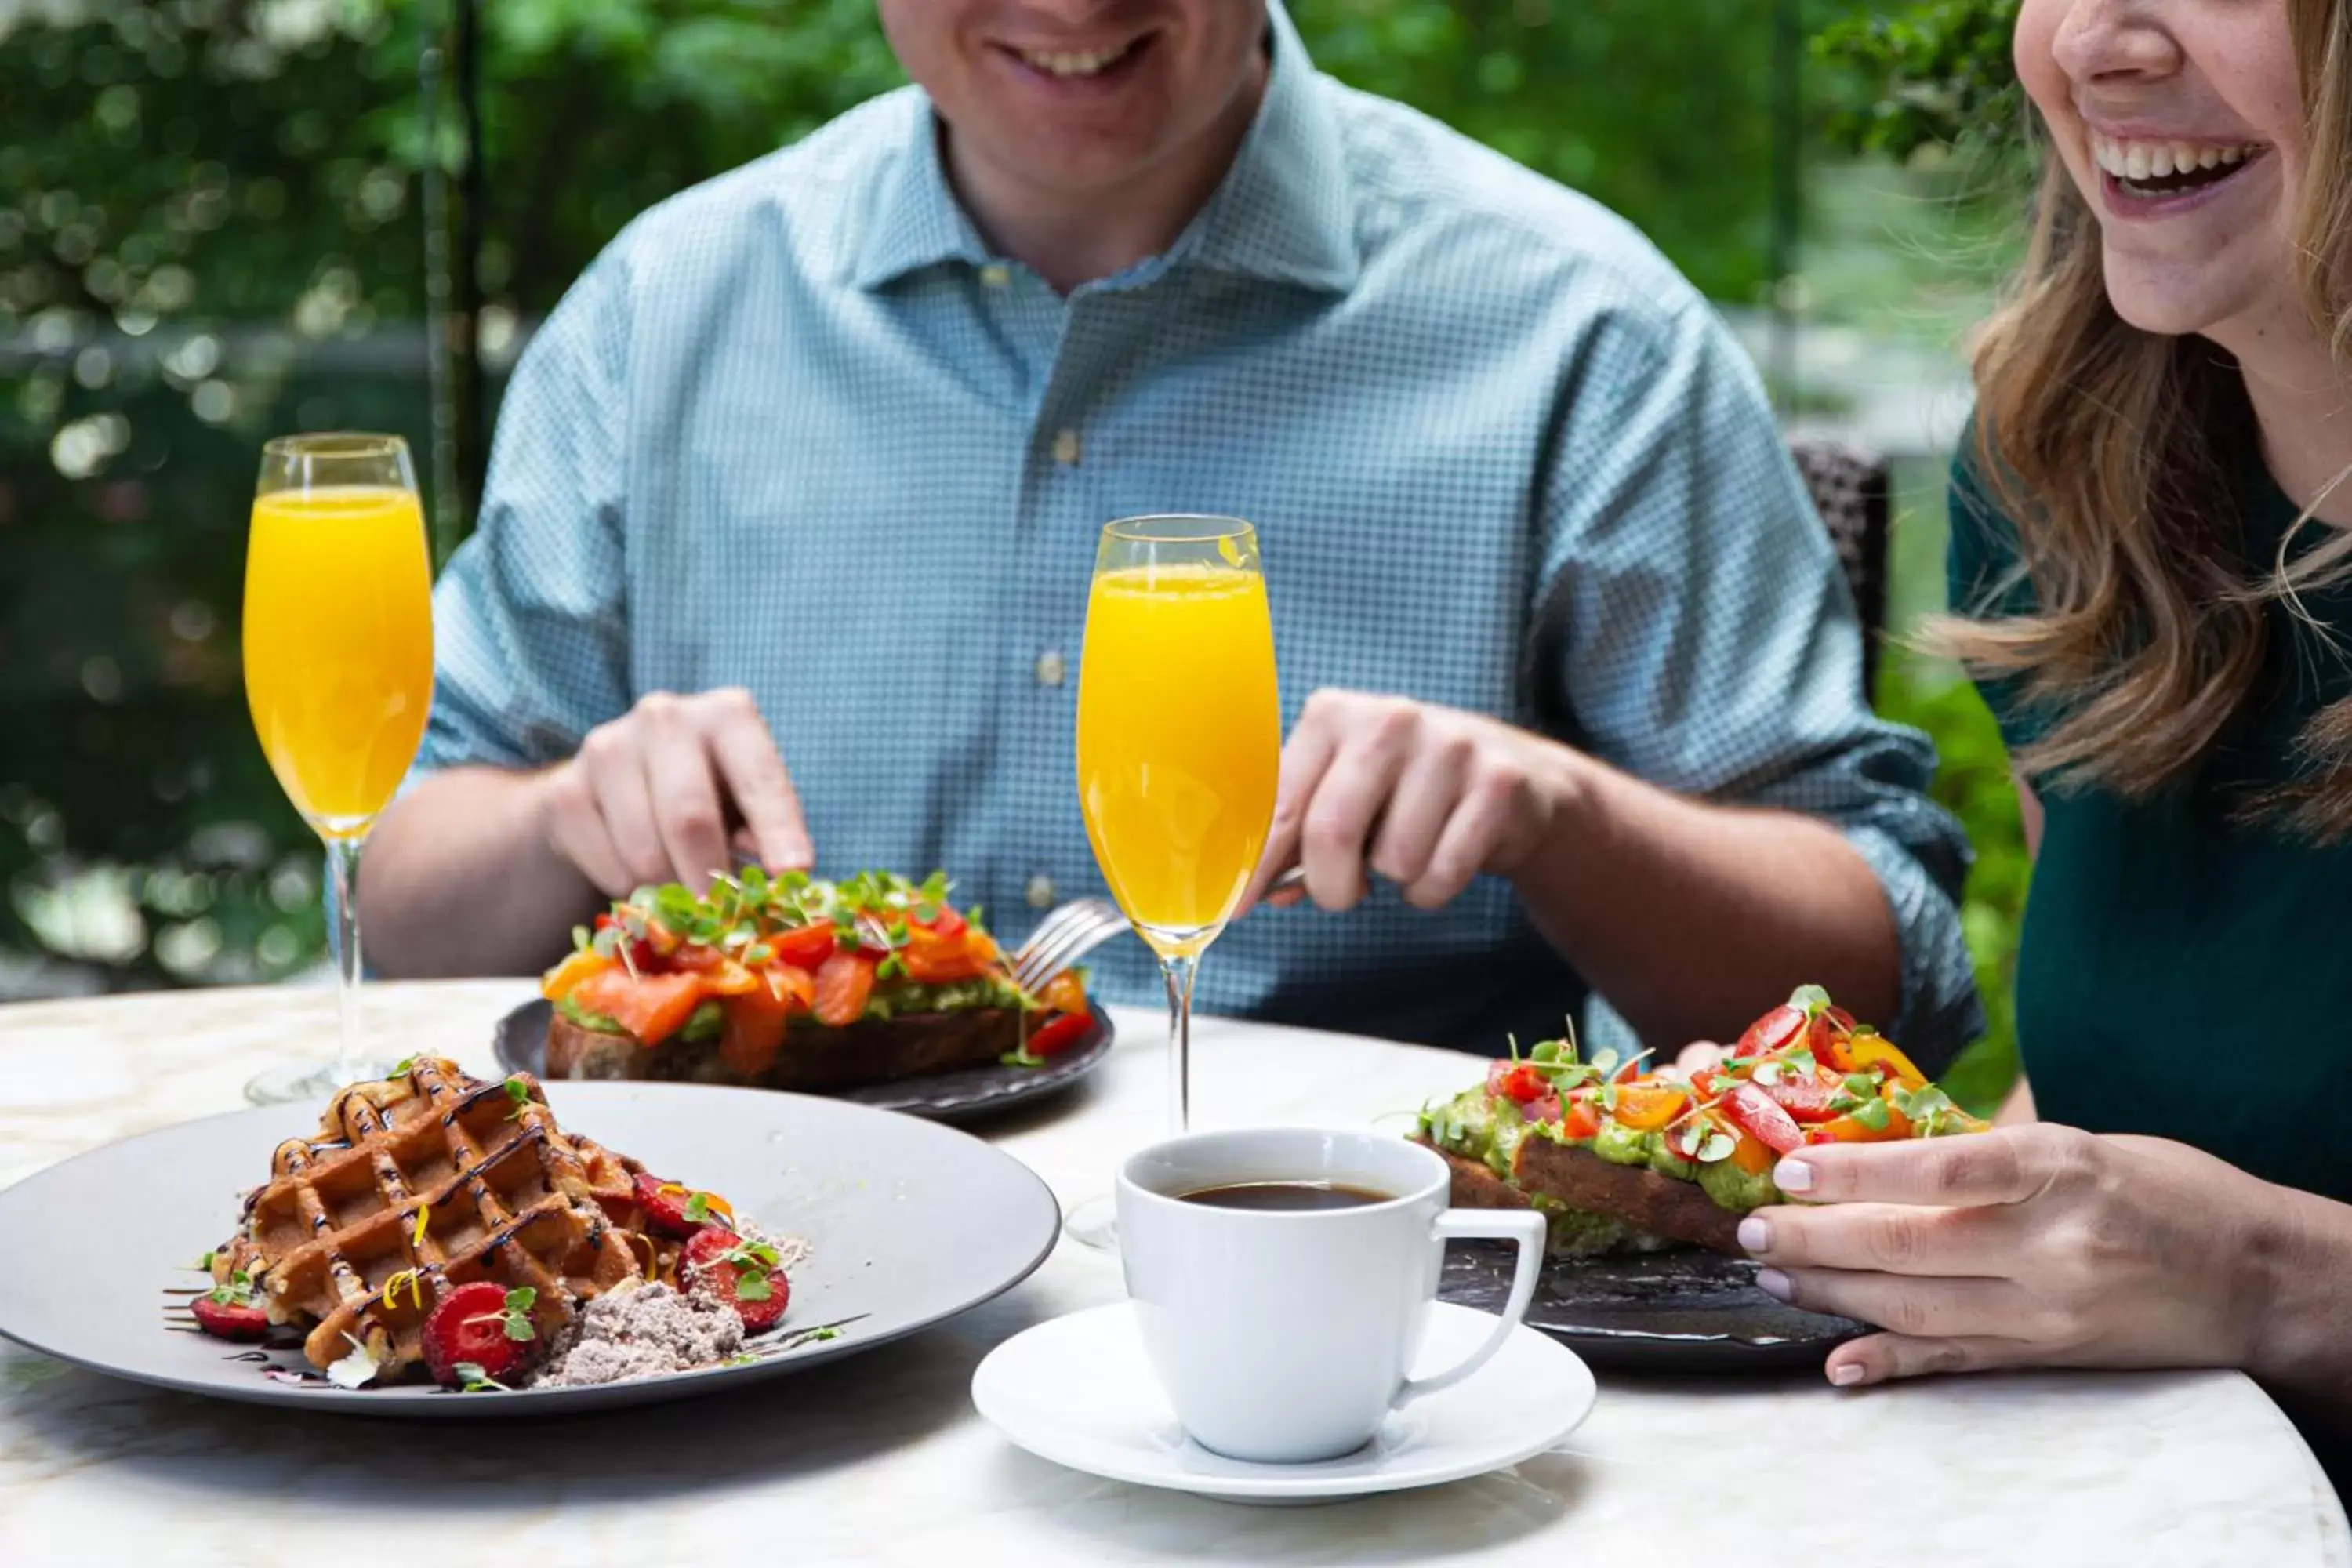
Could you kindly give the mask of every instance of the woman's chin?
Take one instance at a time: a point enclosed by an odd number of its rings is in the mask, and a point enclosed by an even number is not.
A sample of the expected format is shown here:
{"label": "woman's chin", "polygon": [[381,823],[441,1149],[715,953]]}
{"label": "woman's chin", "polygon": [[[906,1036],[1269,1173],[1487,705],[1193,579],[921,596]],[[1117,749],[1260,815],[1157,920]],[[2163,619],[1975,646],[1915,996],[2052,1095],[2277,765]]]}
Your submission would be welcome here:
{"label": "woman's chin", "polygon": [[2105,256],[2105,293],[2112,308],[2126,323],[2142,331],[2159,336],[2210,335],[2212,330],[2252,314],[2263,303],[2263,290],[2250,290],[2242,278],[2215,277],[2218,268],[2120,254],[2110,247]]}

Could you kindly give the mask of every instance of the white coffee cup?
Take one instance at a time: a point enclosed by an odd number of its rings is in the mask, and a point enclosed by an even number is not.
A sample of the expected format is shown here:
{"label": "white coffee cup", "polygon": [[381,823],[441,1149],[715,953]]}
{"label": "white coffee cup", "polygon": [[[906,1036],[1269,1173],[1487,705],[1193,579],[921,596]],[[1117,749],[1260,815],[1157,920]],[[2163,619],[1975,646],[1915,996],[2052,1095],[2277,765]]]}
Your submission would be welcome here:
{"label": "white coffee cup", "polygon": [[[1450,1169],[1435,1152],[1390,1134],[1299,1128],[1193,1133],[1144,1149],[1123,1163],[1115,1192],[1120,1255],[1148,1356],[1185,1430],[1202,1447],[1234,1458],[1269,1463],[1316,1462],[1349,1453],[1370,1440],[1392,1408],[1468,1378],[1498,1350],[1523,1316],[1538,1281],[1545,1247],[1546,1221],[1533,1210],[1449,1209]],[[1519,1249],[1510,1298],[1492,1334],[1465,1361],[1433,1376],[1410,1377],[1439,1284],[1445,1240],[1455,1237],[1515,1239]],[[1357,1206],[1276,1211],[1186,1202],[1185,1195],[1222,1186],[1255,1183],[1315,1183],[1392,1195]]]}

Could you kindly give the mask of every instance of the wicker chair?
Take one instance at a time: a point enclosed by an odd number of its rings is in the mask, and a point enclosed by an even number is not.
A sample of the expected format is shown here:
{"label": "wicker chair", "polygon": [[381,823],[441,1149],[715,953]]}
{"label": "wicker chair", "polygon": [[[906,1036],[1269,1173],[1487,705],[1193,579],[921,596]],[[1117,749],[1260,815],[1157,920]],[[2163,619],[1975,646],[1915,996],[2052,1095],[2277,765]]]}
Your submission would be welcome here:
{"label": "wicker chair", "polygon": [[1864,639],[1864,693],[1866,700],[1873,693],[1886,613],[1887,561],[1891,518],[1891,465],[1882,454],[1853,444],[1802,437],[1790,442],[1790,451],[1844,571],[1854,601]]}

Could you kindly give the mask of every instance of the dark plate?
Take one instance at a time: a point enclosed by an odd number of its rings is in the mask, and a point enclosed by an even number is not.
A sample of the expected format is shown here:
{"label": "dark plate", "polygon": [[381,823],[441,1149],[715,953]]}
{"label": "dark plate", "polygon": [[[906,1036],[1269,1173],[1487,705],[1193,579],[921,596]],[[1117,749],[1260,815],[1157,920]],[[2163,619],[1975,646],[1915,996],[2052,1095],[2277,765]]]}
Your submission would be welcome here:
{"label": "dark plate", "polygon": [[[1595,1366],[1649,1372],[1713,1374],[1739,1370],[1818,1369],[1832,1347],[1870,1330],[1853,1321],[1801,1311],[1777,1301],[1755,1285],[1758,1265],[1745,1259],[1693,1249],[1548,1262],[1525,1321],[1568,1345]],[[1508,1298],[1513,1250],[1488,1244],[1457,1244],[1447,1249],[1440,1299],[1497,1312]]]}
{"label": "dark plate", "polygon": [[[1091,1006],[1094,1028],[1083,1040],[1034,1068],[994,1065],[907,1079],[832,1093],[824,1097],[952,1123],[977,1121],[1067,1089],[1102,1060],[1113,1045],[1113,1026],[1098,1005]],[[503,1069],[542,1077],[551,1003],[540,997],[515,1009],[500,1019],[493,1037],[497,1059]]]}

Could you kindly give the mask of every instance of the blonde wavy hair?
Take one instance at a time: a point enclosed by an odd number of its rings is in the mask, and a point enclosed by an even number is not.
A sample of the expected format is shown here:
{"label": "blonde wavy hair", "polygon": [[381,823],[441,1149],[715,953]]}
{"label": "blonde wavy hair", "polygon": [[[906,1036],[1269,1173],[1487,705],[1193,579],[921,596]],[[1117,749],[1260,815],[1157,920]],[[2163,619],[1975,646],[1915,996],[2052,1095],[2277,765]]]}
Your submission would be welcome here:
{"label": "blonde wavy hair", "polygon": [[[2019,526],[2021,577],[2032,585],[2035,613],[2003,618],[1940,617],[1927,628],[1925,643],[1984,677],[2018,677],[2025,701],[2055,721],[2015,762],[2027,773],[2146,799],[2192,769],[2250,697],[2267,655],[2269,607],[2276,604],[2332,642],[2304,608],[2304,595],[2352,577],[2352,531],[2335,531],[2299,555],[2291,548],[2314,521],[2306,512],[2266,571],[2251,573],[2242,557],[2237,479],[2256,438],[2252,408],[2235,363],[2202,338],[2151,335],[2122,321],[2105,295],[2099,225],[2063,163],[2047,157],[2028,257],[2008,299],[1985,328],[1975,351],[1975,468],[1993,499]],[[2288,0],[2311,147],[2294,220],[2299,292],[2341,365],[2352,375],[2352,0]],[[2352,838],[2352,699],[2318,712],[2299,735],[2294,782],[2242,803],[2244,816],[2270,817],[2322,842]]]}

